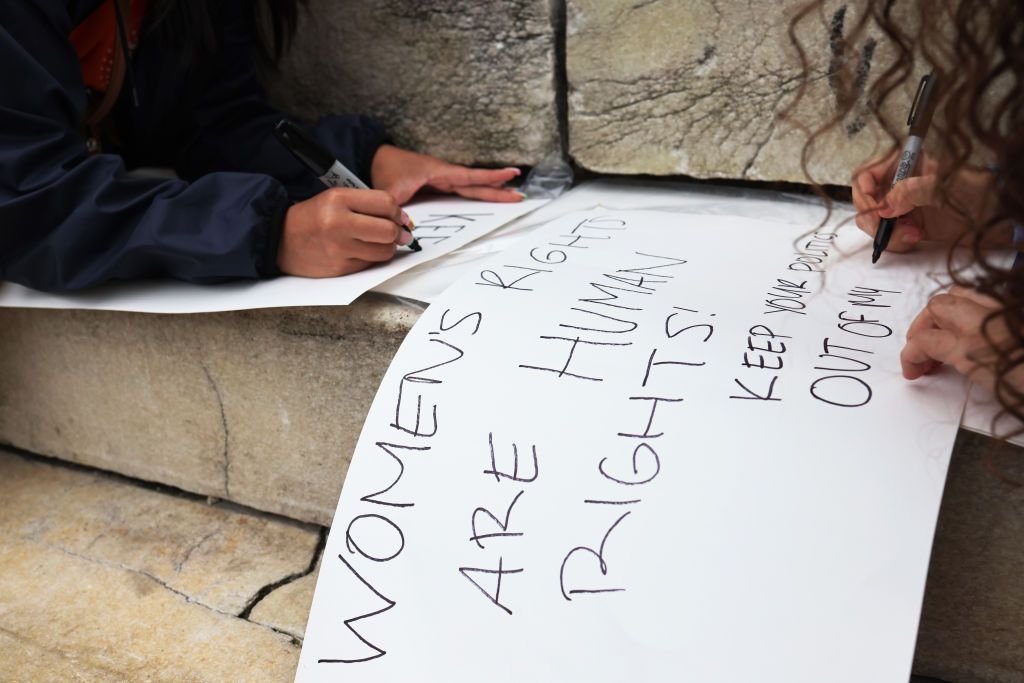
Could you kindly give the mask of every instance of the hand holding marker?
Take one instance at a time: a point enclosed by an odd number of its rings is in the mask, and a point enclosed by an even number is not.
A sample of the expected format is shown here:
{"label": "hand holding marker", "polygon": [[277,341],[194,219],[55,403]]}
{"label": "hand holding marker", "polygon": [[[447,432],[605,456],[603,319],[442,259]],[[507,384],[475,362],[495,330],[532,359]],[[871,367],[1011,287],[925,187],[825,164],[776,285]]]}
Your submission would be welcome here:
{"label": "hand holding marker", "polygon": [[[891,184],[890,191],[901,181],[912,175],[920,157],[923,140],[930,125],[934,110],[936,79],[932,73],[922,78],[910,111],[907,124],[910,128],[910,134],[904,148]],[[898,217],[881,218],[873,243],[872,264],[877,261],[889,242]]]}
{"label": "hand holding marker", "polygon": [[[299,161],[313,172],[328,187],[334,187],[358,189],[370,189],[354,174],[303,130],[292,122],[283,119],[274,126],[274,134],[278,139]],[[422,247],[414,237],[408,245],[412,251],[421,251]],[[399,226],[411,234],[410,227],[414,227],[411,219],[408,226]]]}

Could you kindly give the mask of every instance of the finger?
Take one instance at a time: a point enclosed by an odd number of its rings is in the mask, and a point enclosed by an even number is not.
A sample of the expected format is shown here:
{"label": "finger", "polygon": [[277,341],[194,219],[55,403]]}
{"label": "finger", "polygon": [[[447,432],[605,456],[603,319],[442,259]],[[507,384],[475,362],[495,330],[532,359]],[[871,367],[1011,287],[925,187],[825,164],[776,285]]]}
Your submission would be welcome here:
{"label": "finger", "polygon": [[908,340],[925,330],[935,328],[936,324],[927,305],[918,314],[912,322],[907,331],[906,338]]}
{"label": "finger", "polygon": [[485,186],[498,187],[519,176],[521,172],[518,168],[510,167],[499,169],[476,169],[455,165],[448,165],[436,177],[436,181],[447,182],[456,187],[461,186]]}
{"label": "finger", "polygon": [[898,151],[893,151],[884,155],[871,160],[855,169],[853,175],[854,183],[870,183],[871,189],[866,194],[874,194],[879,192],[879,187],[888,179],[892,179],[898,157]]}
{"label": "finger", "polygon": [[457,194],[463,197],[484,201],[509,203],[522,201],[524,195],[515,190],[507,189],[500,189],[491,187],[469,186],[467,187],[457,187],[453,189]]}
{"label": "finger", "polygon": [[879,210],[879,214],[883,217],[894,217],[901,216],[920,206],[930,206],[936,204],[936,197],[937,175],[904,178],[885,197],[884,205]]}
{"label": "finger", "polygon": [[957,362],[965,360],[959,357],[959,345],[957,336],[950,331],[934,328],[922,332],[909,339],[900,354],[901,369],[904,377],[909,380],[913,380],[933,371],[940,365],[944,363],[949,363],[960,369]]}
{"label": "finger", "polygon": [[855,218],[856,225],[869,236],[873,238],[877,232],[878,222],[877,213],[873,211],[870,211],[866,213],[859,213]]}
{"label": "finger", "polygon": [[398,241],[401,234],[405,232],[399,225],[392,220],[356,213],[349,216],[346,226],[346,235],[359,241],[378,244],[392,244]]}
{"label": "finger", "polygon": [[373,263],[385,262],[390,260],[395,256],[396,246],[394,243],[385,244],[365,242],[353,239],[346,250],[350,258]]}
{"label": "finger", "polygon": [[879,186],[872,174],[866,171],[862,171],[855,177],[851,187],[853,192],[853,196],[855,207],[861,211],[877,207],[881,201],[883,193],[879,190]]}
{"label": "finger", "polygon": [[963,286],[955,285],[947,292],[951,295],[965,298],[991,310],[1002,308],[1002,304],[997,300],[987,295],[982,294],[976,290]]}
{"label": "finger", "polygon": [[852,198],[855,209],[859,212],[867,211],[873,209],[877,206],[877,202],[874,197],[873,193],[865,190],[863,184],[856,181],[851,186],[852,194]]}
{"label": "finger", "polygon": [[340,188],[335,188],[325,191],[331,194],[331,201],[341,204],[353,212],[387,219],[397,224],[402,224],[402,211],[399,205],[389,193],[379,190]]}
{"label": "finger", "polygon": [[894,229],[888,244],[885,250],[897,253],[901,253],[909,251],[915,247],[924,237],[924,232],[917,222],[912,211],[912,213],[899,218]]}
{"label": "finger", "polygon": [[984,319],[989,314],[989,309],[967,298],[948,294],[938,294],[929,300],[927,307],[937,327],[951,331],[958,335],[964,335],[974,333],[981,329]]}

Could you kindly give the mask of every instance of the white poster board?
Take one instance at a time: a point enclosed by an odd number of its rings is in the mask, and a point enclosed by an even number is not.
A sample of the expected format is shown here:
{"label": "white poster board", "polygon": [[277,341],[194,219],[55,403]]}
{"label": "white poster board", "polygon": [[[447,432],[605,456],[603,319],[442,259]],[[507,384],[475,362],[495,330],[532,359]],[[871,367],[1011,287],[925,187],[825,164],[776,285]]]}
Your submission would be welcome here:
{"label": "white poster board", "polygon": [[423,248],[419,253],[400,247],[393,260],[356,273],[336,278],[318,279],[284,276],[268,280],[231,282],[213,285],[197,285],[169,279],[109,283],[86,291],[66,294],[51,294],[0,281],[0,306],[11,307],[111,310],[158,313],[195,313],[295,306],[346,305],[381,283],[413,267],[436,259],[543,205],[546,200],[527,200],[516,203],[478,202],[461,198],[439,197],[417,201],[404,208],[416,224],[415,235]]}
{"label": "white poster board", "polygon": [[425,312],[394,359],[367,418],[328,539],[297,675],[298,681],[839,681],[906,682],[909,674],[930,549],[950,451],[964,401],[964,382],[947,372],[910,384],[899,375],[898,356],[906,326],[934,288],[926,273],[941,269],[942,255],[887,259],[871,268],[866,238],[853,228],[807,235],[790,225],[724,217],[596,210],[558,218],[460,281]]}

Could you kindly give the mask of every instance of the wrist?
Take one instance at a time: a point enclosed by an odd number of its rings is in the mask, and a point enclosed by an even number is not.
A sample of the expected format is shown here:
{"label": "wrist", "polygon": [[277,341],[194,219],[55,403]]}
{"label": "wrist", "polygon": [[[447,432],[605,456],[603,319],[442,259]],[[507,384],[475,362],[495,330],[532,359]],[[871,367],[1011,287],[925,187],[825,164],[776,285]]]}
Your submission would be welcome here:
{"label": "wrist", "polygon": [[385,143],[379,146],[371,162],[371,186],[378,189],[390,182],[395,174],[395,169],[401,165],[401,158],[403,150],[393,145]]}

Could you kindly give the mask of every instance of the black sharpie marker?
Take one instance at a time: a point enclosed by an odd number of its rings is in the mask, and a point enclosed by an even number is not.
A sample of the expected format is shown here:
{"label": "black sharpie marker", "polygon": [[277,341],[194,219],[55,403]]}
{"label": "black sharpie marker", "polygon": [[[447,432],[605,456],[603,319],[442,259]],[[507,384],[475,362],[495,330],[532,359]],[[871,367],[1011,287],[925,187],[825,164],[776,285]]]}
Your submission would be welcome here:
{"label": "black sharpie marker", "polygon": [[[308,168],[328,187],[360,189],[369,189],[362,181],[316,141],[298,126],[287,120],[282,119],[274,127],[274,133],[278,140],[304,165]],[[423,249],[414,236],[412,240],[407,246],[412,250],[417,252]],[[411,232],[408,226],[400,226],[407,232]]]}
{"label": "black sharpie marker", "polygon": [[[930,125],[934,111],[936,79],[932,73],[922,78],[908,117],[907,124],[910,128],[910,133],[900,158],[890,190],[899,182],[913,174],[921,153],[923,139]],[[881,219],[873,241],[872,263],[876,262],[888,244],[898,217]]]}

